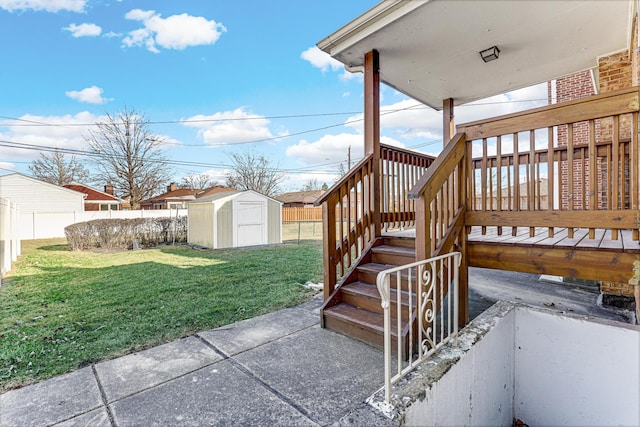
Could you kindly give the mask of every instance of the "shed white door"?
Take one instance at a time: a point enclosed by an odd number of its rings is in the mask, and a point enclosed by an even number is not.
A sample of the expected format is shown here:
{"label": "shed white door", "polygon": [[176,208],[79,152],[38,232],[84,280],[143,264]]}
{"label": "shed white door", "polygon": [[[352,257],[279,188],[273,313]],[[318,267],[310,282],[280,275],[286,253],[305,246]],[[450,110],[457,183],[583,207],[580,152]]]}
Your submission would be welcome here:
{"label": "shed white door", "polygon": [[249,246],[266,244],[266,204],[263,202],[238,201],[237,234],[237,246]]}

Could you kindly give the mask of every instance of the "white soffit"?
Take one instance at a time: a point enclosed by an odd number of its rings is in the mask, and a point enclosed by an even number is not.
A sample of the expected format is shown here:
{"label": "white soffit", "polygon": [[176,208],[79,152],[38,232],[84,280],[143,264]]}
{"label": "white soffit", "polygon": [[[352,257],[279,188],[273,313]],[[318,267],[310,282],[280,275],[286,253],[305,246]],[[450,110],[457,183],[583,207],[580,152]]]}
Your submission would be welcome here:
{"label": "white soffit", "polygon": [[[436,109],[442,109],[442,99],[453,98],[456,104],[462,104],[557,78],[575,72],[597,67],[597,58],[629,48],[633,13],[635,0],[511,0],[427,0],[419,1],[385,0],[318,43],[318,47],[348,67],[362,67],[365,53],[375,49],[380,53],[380,81]],[[479,52],[494,45],[500,49],[499,59],[486,63],[482,61]]]}

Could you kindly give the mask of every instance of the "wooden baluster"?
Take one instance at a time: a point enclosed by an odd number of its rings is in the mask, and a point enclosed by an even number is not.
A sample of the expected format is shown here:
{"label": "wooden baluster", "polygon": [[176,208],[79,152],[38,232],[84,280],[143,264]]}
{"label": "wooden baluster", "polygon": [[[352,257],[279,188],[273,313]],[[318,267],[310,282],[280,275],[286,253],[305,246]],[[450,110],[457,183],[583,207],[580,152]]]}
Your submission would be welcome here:
{"label": "wooden baluster", "polygon": [[[597,193],[598,183],[596,142],[595,125],[595,120],[589,120],[589,135],[588,148],[589,170],[589,186],[588,209],[595,213],[598,209],[598,202]],[[595,228],[589,228],[589,239],[595,239]]]}
{"label": "wooden baluster", "polygon": [[[620,202],[619,192],[620,190],[620,157],[619,120],[619,116],[613,116],[613,128],[612,151],[612,182],[611,203],[610,210],[618,210]],[[613,241],[618,239],[618,229],[612,229],[611,233]]]}
{"label": "wooden baluster", "polygon": [[[514,211],[520,211],[520,183],[519,148],[519,141],[518,134],[514,132],[513,137],[513,162],[514,166],[513,187],[513,205],[512,207]],[[512,236],[517,236],[517,227],[513,225],[512,230]]]}
{"label": "wooden baluster", "polygon": [[536,153],[536,176],[535,180],[536,186],[536,202],[534,208],[539,211],[542,210],[542,204],[541,181],[541,174],[540,170],[541,164],[541,157],[540,153]]}
{"label": "wooden baluster", "polygon": [[589,155],[587,147],[580,147],[580,152],[582,155],[582,162],[580,162],[581,168],[580,167],[582,192],[581,205],[582,210],[587,210],[587,171],[588,155]]}
{"label": "wooden baluster", "polygon": [[[567,129],[567,160],[568,182],[568,210],[573,210],[574,198],[574,173],[573,169],[574,159],[573,136],[573,124],[568,124]],[[568,237],[573,239],[574,235],[574,230],[571,226],[568,230]]]}
{"label": "wooden baluster", "polygon": [[335,259],[336,261],[336,199],[335,195],[331,195],[322,205],[323,213],[323,247],[324,281],[323,294],[324,300],[327,300],[334,290],[336,282],[336,277],[337,273]]}
{"label": "wooden baluster", "polygon": [[[501,135],[498,135],[496,142],[496,151],[497,167],[496,171],[497,193],[497,210],[502,212],[503,208],[502,180],[502,160]],[[497,226],[497,235],[502,235],[502,226]]]}
{"label": "wooden baluster", "polygon": [[340,208],[339,223],[339,236],[340,240],[339,244],[340,250],[340,276],[343,276],[345,272],[344,263],[345,265],[345,256],[347,252],[345,245],[345,223],[344,225],[345,217],[345,198],[346,194],[345,185],[340,187],[339,194],[339,204]]}
{"label": "wooden baluster", "polygon": [[[639,175],[639,155],[638,132],[639,132],[638,125],[639,116],[637,112],[632,114],[631,137],[629,153],[630,199],[630,209],[637,211],[640,209],[639,202],[639,196],[640,190],[639,186],[640,182]],[[638,227],[632,230],[632,239],[637,241],[639,238],[639,231]],[[640,303],[636,298],[636,304]],[[640,212],[638,220],[640,221]]]}
{"label": "wooden baluster", "polygon": [[[487,163],[487,139],[483,137],[482,144],[482,150],[481,173],[481,209],[483,213],[487,211]],[[485,235],[486,233],[486,226],[482,226],[482,234]]]}
{"label": "wooden baluster", "polygon": [[[555,163],[554,140],[554,132],[553,127],[549,127],[548,130],[547,169],[548,184],[547,191],[547,208],[549,212],[554,210],[555,197],[554,192],[554,182],[555,176],[554,167]],[[554,237],[554,227],[548,227],[548,237]]]}
{"label": "wooden baluster", "polygon": [[353,179],[351,178],[347,180],[345,192],[347,210],[346,213],[347,232],[346,239],[346,246],[347,258],[346,263],[348,268],[350,268],[353,256],[352,252],[353,244],[352,235],[353,237],[352,228],[352,201],[351,197],[353,184]]}

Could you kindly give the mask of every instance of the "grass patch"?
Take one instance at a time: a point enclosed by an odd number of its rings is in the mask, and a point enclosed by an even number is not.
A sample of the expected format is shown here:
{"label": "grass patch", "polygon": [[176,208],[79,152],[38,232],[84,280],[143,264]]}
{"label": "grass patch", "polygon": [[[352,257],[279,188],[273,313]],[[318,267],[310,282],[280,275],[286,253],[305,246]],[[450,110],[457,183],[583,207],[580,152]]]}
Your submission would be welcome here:
{"label": "grass patch", "polygon": [[172,340],[286,307],[291,307],[311,298],[314,293],[299,285],[309,281],[318,282],[322,281],[322,246],[320,240],[308,240],[293,244],[237,250],[203,251],[181,246],[113,253],[71,252],[63,239],[23,241],[21,255],[0,290],[0,391],[37,381]]}
{"label": "grass patch", "polygon": [[323,226],[322,222],[296,222],[292,223],[287,223],[282,225],[282,233],[283,241],[295,243],[299,241],[312,240],[322,240],[322,234]]}

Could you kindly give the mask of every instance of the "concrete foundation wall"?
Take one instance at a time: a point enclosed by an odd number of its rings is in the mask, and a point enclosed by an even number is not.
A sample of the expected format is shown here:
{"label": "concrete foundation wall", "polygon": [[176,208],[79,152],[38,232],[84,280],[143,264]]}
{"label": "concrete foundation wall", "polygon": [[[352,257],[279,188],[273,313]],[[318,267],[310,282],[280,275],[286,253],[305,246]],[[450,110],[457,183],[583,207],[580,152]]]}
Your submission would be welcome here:
{"label": "concrete foundation wall", "polygon": [[640,426],[640,329],[631,326],[627,328],[614,323],[600,323],[523,309],[518,309],[516,313],[515,387],[514,406],[515,416],[530,425],[587,426],[619,425]]}
{"label": "concrete foundation wall", "polygon": [[[513,391],[514,355],[513,339],[515,324],[515,312],[510,310],[504,317],[499,318],[495,325],[475,343],[467,353],[455,363],[447,373],[427,390],[424,399],[410,406],[405,413],[405,424],[413,426],[423,425],[438,426],[511,426],[513,422]],[[465,346],[464,340],[460,345]]]}
{"label": "concrete foundation wall", "polygon": [[393,391],[394,416],[404,425],[426,425],[511,426],[514,418],[532,426],[596,426],[611,425],[640,426],[640,327],[581,316],[569,316],[509,303],[498,303],[474,320],[461,334],[458,347],[446,346],[416,370],[409,380],[396,386]]}

